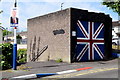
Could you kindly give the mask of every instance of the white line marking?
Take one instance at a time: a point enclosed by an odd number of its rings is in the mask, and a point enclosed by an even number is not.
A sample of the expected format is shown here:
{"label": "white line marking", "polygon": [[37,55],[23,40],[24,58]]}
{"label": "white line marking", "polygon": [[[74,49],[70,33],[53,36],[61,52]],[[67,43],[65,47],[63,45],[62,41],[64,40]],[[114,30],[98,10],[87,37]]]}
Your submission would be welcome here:
{"label": "white line marking", "polygon": [[20,78],[28,79],[29,78],[37,78],[36,74],[32,74],[28,75],[21,76],[15,77],[13,77],[13,79]]}
{"label": "white line marking", "polygon": [[69,70],[65,71],[57,72],[57,74],[62,74],[69,73],[77,71],[78,70]]}

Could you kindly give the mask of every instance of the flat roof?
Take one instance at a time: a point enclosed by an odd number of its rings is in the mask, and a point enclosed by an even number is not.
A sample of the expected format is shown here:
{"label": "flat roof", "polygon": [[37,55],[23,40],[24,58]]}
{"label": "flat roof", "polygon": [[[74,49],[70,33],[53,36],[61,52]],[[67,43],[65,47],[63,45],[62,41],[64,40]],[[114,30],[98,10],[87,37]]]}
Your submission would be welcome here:
{"label": "flat roof", "polygon": [[112,26],[115,27],[116,26],[120,26],[120,20],[118,21],[116,21],[112,22]]}

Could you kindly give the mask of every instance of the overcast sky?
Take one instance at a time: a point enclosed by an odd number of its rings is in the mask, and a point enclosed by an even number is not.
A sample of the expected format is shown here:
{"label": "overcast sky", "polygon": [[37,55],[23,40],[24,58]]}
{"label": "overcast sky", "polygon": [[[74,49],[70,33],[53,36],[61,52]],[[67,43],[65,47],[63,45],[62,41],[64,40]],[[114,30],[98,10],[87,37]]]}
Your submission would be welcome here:
{"label": "overcast sky", "polygon": [[[101,12],[107,14],[109,14],[111,18],[112,16],[113,21],[117,21],[118,20],[118,16],[117,13],[113,12],[113,11],[108,9],[106,6],[102,5],[101,6],[101,1],[103,0],[17,0],[19,1],[18,4],[19,16],[18,14],[19,20],[19,31],[26,31],[27,29],[27,19],[39,16],[53,12],[60,10],[61,10],[61,3],[65,3],[63,5],[63,9],[69,8],[71,7],[81,9],[88,10],[90,12],[97,12],[97,13]],[[0,17],[0,23],[2,20],[2,26],[9,29],[9,30],[11,29],[10,24],[10,16],[11,10],[14,4],[14,0],[3,0],[0,4],[1,5],[0,8],[1,9],[4,11]]]}

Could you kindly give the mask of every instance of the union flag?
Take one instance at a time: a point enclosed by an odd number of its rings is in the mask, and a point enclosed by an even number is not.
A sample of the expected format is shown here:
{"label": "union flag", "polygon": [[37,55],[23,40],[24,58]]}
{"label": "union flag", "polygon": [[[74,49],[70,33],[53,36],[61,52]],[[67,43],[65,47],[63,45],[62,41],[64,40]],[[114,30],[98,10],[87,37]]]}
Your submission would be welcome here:
{"label": "union flag", "polygon": [[77,40],[76,55],[76,60],[79,61],[87,61],[96,60],[100,60],[104,59],[104,24],[99,22],[95,22],[83,21],[78,20],[77,23],[77,28],[76,26],[77,30],[76,32]]}

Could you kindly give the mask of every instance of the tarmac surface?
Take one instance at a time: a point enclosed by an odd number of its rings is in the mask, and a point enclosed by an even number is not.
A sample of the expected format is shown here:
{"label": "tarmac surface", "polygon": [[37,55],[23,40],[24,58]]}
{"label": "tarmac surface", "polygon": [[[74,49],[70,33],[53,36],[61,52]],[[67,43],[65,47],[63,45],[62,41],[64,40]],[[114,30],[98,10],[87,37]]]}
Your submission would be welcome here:
{"label": "tarmac surface", "polygon": [[[75,69],[79,68],[90,67],[94,67],[90,70],[100,69],[109,68],[118,68],[118,59],[114,59],[112,60],[106,61],[102,61],[86,62],[82,62],[70,63],[66,63],[64,62],[58,63],[54,61],[40,62],[29,62],[25,64],[22,64],[21,67],[18,67],[18,70],[12,70],[0,71],[2,75],[1,74],[2,78],[7,78],[7,79],[18,76],[26,75],[30,74],[45,73],[53,73],[63,71]],[[81,71],[81,72],[85,72],[83,71],[85,70]],[[118,77],[117,75],[116,77]]]}

